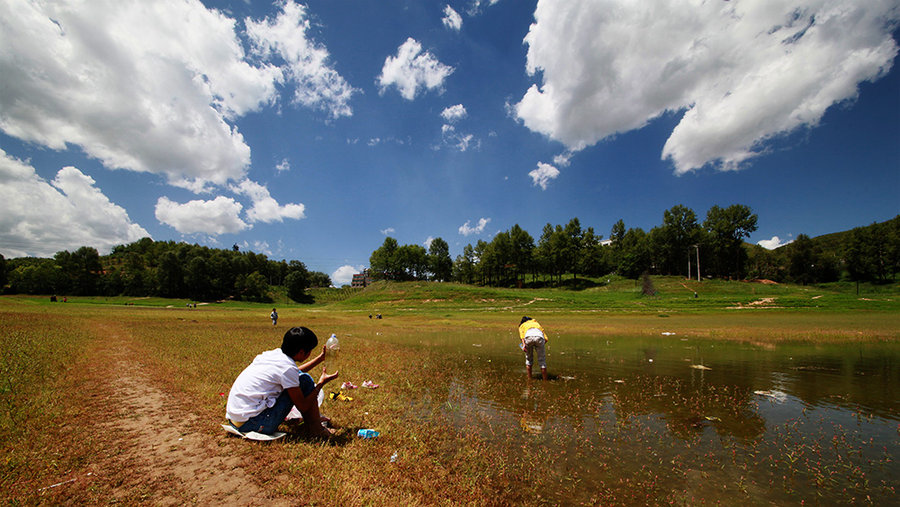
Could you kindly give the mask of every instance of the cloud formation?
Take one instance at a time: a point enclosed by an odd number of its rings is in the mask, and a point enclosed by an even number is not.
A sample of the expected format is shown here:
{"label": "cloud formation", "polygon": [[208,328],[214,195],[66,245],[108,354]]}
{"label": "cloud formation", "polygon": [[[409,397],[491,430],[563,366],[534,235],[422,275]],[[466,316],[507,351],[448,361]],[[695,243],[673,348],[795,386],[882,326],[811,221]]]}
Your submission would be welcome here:
{"label": "cloud formation", "polygon": [[293,101],[309,108],[326,111],[334,118],[352,115],[352,109],[349,104],[353,94],[359,91],[349,85],[341,75],[329,65],[330,56],[328,51],[324,46],[313,41],[307,35],[310,25],[306,7],[289,1],[282,4],[282,12],[274,19],[268,18],[258,22],[249,19],[245,21],[248,36],[253,44],[254,52],[269,61],[275,54],[286,62],[285,74],[297,84],[293,96]]}
{"label": "cloud formation", "polygon": [[429,51],[422,52],[422,45],[413,38],[408,38],[398,49],[397,56],[388,56],[385,60],[381,73],[376,80],[383,94],[391,85],[396,87],[404,99],[412,101],[420,90],[440,90],[445,79],[453,72],[454,68],[443,64],[433,55]]}
{"label": "cloud formation", "polygon": [[534,186],[540,186],[542,190],[546,190],[547,187],[550,181],[558,177],[560,172],[556,167],[539,161],[536,168],[528,173],[531,178],[532,178]]}
{"label": "cloud formation", "polygon": [[887,73],[899,48],[890,33],[900,16],[895,0],[848,2],[841,0],[794,0],[783,2],[734,1],[688,2],[609,0],[539,0],[534,21],[524,41],[528,45],[527,72],[541,77],[541,85],[532,85],[514,107],[516,116],[530,129],[562,142],[571,150],[577,151],[615,134],[640,128],[667,111],[682,115],[662,149],[661,156],[671,161],[678,175],[710,165],[723,170],[737,169],[746,161],[766,151],[766,141],[800,128],[816,126],[829,106],[857,97],[859,83],[878,79]]}
{"label": "cloud formation", "polygon": [[229,187],[235,194],[247,196],[251,199],[252,205],[247,211],[246,215],[249,222],[263,222],[267,223],[282,222],[285,218],[296,219],[305,218],[305,205],[298,203],[280,205],[270,194],[266,187],[250,180],[246,179],[237,184]]}
{"label": "cloud formation", "polygon": [[243,206],[230,197],[219,196],[212,200],[192,200],[185,203],[177,203],[164,196],[158,199],[155,209],[155,217],[162,223],[172,227],[182,234],[219,234],[236,233],[251,227],[239,217]]}
{"label": "cloud formation", "polygon": [[330,277],[332,281],[332,286],[338,287],[351,284],[353,275],[361,272],[366,268],[363,266],[343,265],[333,272]]}
{"label": "cloud formation", "polygon": [[[467,116],[467,112],[465,108],[461,103],[448,107],[443,110],[441,116],[446,123],[443,125],[441,130],[442,138],[441,145],[448,146],[461,152],[466,152],[473,144],[476,148],[480,146],[480,140],[476,140],[473,134],[458,132],[454,124]],[[437,150],[440,146],[434,148]]]}
{"label": "cloud formation", "polygon": [[467,116],[467,111],[465,107],[461,104],[455,104],[457,105],[450,106],[446,108],[442,111],[441,116],[446,122],[452,123],[464,118]]}
{"label": "cloud formation", "polygon": [[471,0],[468,9],[466,11],[468,15],[473,16],[479,15],[482,9],[482,5],[487,4],[490,6],[492,6],[500,1],[498,0]]}
{"label": "cloud formation", "polygon": [[293,86],[293,101],[304,106],[328,111],[333,118],[351,114],[347,103],[354,90],[328,65],[326,49],[308,40],[305,8],[290,1],[281,4],[282,12],[273,20],[245,20],[254,58],[245,53],[234,19],[192,0],[93,0],[89,2],[0,2],[0,80],[0,129],[8,135],[57,150],[75,145],[110,169],[125,169],[164,175],[170,183],[199,192],[243,178],[250,161],[250,149],[232,120],[278,101],[277,85]]}
{"label": "cloud formation", "polygon": [[463,225],[459,227],[458,232],[464,236],[468,236],[474,234],[479,234],[483,232],[486,226],[491,220],[490,218],[480,218],[477,223],[475,227],[470,227],[470,221],[466,221]]}
{"label": "cloud formation", "polygon": [[13,158],[0,148],[0,253],[6,257],[33,256],[48,257],[62,250],[74,250],[82,246],[92,246],[105,255],[116,245],[125,244],[150,236],[148,232],[130,219],[125,209],[111,202],[96,185],[96,181],[72,166],[62,168],[50,183],[39,177],[29,163]]}
{"label": "cloud formation", "polygon": [[758,241],[758,245],[769,250],[773,250],[791,243],[794,241],[792,240],[782,240],[777,236],[773,236],[771,239]]}
{"label": "cloud formation", "polygon": [[442,19],[444,26],[452,30],[456,31],[460,31],[462,24],[462,18],[450,5],[446,5],[444,9],[444,16]]}
{"label": "cloud formation", "polygon": [[465,152],[474,144],[477,149],[481,142],[476,140],[473,134],[458,132],[454,126],[449,124],[442,125],[442,143],[444,146],[448,146],[461,152]]}

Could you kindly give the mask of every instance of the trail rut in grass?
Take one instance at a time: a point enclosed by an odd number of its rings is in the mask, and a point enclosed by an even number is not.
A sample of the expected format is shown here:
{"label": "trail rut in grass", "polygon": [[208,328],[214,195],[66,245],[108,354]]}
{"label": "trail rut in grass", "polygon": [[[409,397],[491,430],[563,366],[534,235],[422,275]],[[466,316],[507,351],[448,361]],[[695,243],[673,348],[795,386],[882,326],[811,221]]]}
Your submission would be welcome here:
{"label": "trail rut in grass", "polygon": [[104,402],[110,407],[108,420],[99,423],[95,430],[108,433],[108,444],[116,448],[105,467],[125,472],[116,474],[114,496],[121,500],[148,500],[157,505],[179,505],[187,502],[202,504],[258,504],[277,505],[278,501],[267,497],[264,491],[254,483],[242,468],[240,458],[229,454],[230,445],[220,445],[219,437],[212,437],[202,430],[211,423],[201,420],[175,398],[156,385],[149,370],[141,362],[141,350],[125,328],[105,322],[95,324],[94,331],[104,338],[91,371],[99,388],[105,391]]}

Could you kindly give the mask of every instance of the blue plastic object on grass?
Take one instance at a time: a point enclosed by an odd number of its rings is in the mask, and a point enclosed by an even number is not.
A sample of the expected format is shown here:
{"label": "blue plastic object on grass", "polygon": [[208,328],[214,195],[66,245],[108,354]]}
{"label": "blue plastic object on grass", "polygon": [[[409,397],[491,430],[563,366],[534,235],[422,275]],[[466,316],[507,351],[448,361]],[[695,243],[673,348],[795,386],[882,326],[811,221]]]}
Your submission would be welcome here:
{"label": "blue plastic object on grass", "polygon": [[362,438],[369,439],[378,437],[381,434],[373,429],[358,429],[357,435]]}

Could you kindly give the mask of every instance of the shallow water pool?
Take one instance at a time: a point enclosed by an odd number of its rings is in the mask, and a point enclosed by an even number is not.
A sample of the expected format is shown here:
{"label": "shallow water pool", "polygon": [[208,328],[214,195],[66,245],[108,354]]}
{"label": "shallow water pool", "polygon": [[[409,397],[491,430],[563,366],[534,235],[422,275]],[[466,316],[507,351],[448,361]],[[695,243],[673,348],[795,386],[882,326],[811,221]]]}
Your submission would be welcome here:
{"label": "shallow water pool", "polygon": [[896,459],[900,445],[900,345],[894,343],[857,345],[753,344],[695,339],[677,336],[631,337],[557,336],[550,343],[547,358],[550,381],[541,381],[536,367],[534,379],[528,379],[516,337],[456,332],[411,336],[409,342],[441,356],[455,368],[449,386],[435,387],[428,397],[442,406],[442,417],[464,434],[476,435],[494,445],[494,452],[513,460],[527,455],[545,469],[548,498],[555,503],[725,503],[758,504],[808,502],[827,504],[854,502],[897,502],[900,472]]}

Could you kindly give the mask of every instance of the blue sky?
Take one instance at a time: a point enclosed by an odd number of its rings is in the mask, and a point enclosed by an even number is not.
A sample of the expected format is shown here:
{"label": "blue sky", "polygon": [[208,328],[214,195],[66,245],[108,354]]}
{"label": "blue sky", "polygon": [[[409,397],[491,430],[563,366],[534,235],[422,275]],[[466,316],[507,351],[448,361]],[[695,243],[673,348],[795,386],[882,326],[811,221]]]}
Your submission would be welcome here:
{"label": "blue sky", "polygon": [[538,239],[545,223],[564,224],[574,217],[606,237],[616,220],[647,230],[662,223],[663,211],[679,203],[694,209],[701,222],[711,205],[747,204],[759,217],[759,228],[748,241],[773,248],[802,234],[816,236],[892,218],[900,212],[900,76],[896,66],[900,2],[885,0],[852,3],[836,0],[633,2],[625,0],[470,0],[435,2],[416,0],[217,1],[167,0],[93,0],[89,2],[1,2],[0,15],[0,252],[6,257],[43,256],[89,244],[102,252],[145,236],[261,252],[276,260],[295,258],[345,284],[389,234],[403,244],[426,244],[436,236],[448,241],[454,259],[464,247],[518,224]]}

